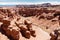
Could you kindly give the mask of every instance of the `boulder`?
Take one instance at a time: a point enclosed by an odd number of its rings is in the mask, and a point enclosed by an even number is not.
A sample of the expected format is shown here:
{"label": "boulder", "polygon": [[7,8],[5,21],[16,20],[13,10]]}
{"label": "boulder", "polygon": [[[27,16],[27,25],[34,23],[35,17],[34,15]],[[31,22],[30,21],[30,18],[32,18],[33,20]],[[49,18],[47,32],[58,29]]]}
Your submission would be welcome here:
{"label": "boulder", "polygon": [[25,37],[29,39],[30,37],[30,33],[31,32],[27,31],[26,30]]}
{"label": "boulder", "polygon": [[25,31],[21,30],[21,32],[22,36],[29,39],[30,37],[30,32],[29,31]]}
{"label": "boulder", "polygon": [[52,40],[57,40],[57,35],[52,33],[50,33],[51,38],[49,39]]}
{"label": "boulder", "polygon": [[10,38],[10,39],[15,40],[19,40],[19,31],[17,31],[14,29],[10,28],[3,24],[1,25],[1,29],[3,33],[4,34]]}
{"label": "boulder", "polygon": [[33,24],[28,20],[24,20],[24,24],[27,25]]}
{"label": "boulder", "polygon": [[28,30],[26,26],[27,25],[20,25],[20,27],[19,28],[24,31],[27,31]]}
{"label": "boulder", "polygon": [[36,37],[35,30],[30,30],[31,35],[34,37]]}

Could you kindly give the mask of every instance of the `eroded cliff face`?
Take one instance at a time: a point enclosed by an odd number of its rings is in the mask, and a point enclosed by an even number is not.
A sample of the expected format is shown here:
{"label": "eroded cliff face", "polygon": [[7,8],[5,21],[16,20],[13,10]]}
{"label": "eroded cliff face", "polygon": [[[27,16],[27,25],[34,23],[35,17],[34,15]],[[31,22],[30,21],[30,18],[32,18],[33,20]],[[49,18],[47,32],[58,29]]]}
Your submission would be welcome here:
{"label": "eroded cliff face", "polygon": [[[19,15],[19,18],[17,14],[16,16],[16,11],[12,9],[11,10],[7,9],[0,9],[1,14],[0,21],[2,23],[0,27],[0,32],[5,35],[11,40],[19,40],[20,38],[20,34],[24,37],[28,39],[32,36],[32,37],[36,37],[35,31],[32,27],[32,23],[29,21],[25,19],[25,20],[21,17]],[[19,20],[22,19],[21,21]],[[21,23],[20,24],[20,22],[21,22]],[[21,40],[22,40],[22,39],[21,38]]]}
{"label": "eroded cliff face", "polygon": [[[29,8],[31,9],[27,8],[23,8],[19,9],[19,14],[22,15],[22,16],[27,18],[35,24],[38,25],[43,26],[43,28],[47,29],[51,31],[55,30],[58,26],[59,27],[60,22],[59,24],[60,16],[60,11],[59,11],[55,9],[42,8]],[[50,29],[51,29],[52,30],[50,30]]]}
{"label": "eroded cliff face", "polygon": [[[57,36],[58,34],[55,34],[56,33],[55,31],[58,27],[59,28],[60,15],[60,11],[54,10],[50,10],[46,8],[38,8],[40,9],[36,8],[0,8],[0,27],[1,37],[2,39],[0,40],[4,40],[3,37],[4,34],[4,38],[7,37],[5,40],[53,40],[57,39],[58,40],[57,38],[59,37]],[[54,32],[54,35],[53,33],[51,32]],[[43,30],[44,30],[44,31],[43,32]],[[58,33],[58,30],[57,32]]]}

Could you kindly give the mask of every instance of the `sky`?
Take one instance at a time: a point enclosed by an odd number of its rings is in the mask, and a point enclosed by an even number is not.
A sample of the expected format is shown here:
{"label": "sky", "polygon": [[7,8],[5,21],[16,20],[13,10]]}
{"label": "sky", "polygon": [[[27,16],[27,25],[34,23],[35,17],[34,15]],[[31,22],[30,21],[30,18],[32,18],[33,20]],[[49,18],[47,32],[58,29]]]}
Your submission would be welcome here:
{"label": "sky", "polygon": [[48,1],[52,2],[53,1],[54,2],[55,1],[59,2],[60,0],[0,0],[0,2],[48,2]]}
{"label": "sky", "polygon": [[10,5],[21,4],[36,4],[47,3],[58,4],[60,4],[60,0],[0,0],[0,5],[5,5],[9,4]]}

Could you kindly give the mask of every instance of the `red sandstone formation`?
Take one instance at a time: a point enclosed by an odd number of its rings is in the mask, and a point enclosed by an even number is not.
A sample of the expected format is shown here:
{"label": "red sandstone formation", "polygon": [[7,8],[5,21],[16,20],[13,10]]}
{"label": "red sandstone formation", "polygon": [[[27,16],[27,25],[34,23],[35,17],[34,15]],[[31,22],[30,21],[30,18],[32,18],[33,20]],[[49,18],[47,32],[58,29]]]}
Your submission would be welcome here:
{"label": "red sandstone formation", "polygon": [[[8,39],[10,39],[10,40],[20,40],[21,39],[21,40],[25,40],[26,39],[26,40],[60,40],[60,32],[59,32],[60,30],[58,30],[56,31],[56,28],[59,27],[59,23],[58,23],[60,21],[60,11],[56,11],[56,10],[49,10],[48,8],[40,8],[40,9],[34,9],[34,8],[11,8],[10,10],[9,8],[3,9],[3,8],[0,9],[0,21],[2,24],[1,23],[0,29],[2,34],[3,34],[8,37]],[[40,28],[42,28],[43,30],[45,29],[45,31],[41,31],[41,29]],[[54,32],[54,34],[51,33],[52,30]],[[51,33],[49,37],[48,33]],[[48,33],[46,33],[45,31],[48,31]],[[51,35],[51,39],[49,39]],[[44,26],[44,29],[43,29]],[[39,24],[37,25],[37,24]],[[20,35],[20,34],[22,34]],[[24,38],[26,38],[24,39]],[[32,21],[32,22],[31,22]]]}

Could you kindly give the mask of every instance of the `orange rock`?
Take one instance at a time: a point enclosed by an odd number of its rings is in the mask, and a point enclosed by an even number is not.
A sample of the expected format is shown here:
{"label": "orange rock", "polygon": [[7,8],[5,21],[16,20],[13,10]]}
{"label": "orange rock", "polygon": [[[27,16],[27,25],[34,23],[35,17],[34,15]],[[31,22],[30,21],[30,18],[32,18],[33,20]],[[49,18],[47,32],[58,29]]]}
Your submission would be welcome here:
{"label": "orange rock", "polygon": [[27,25],[20,25],[20,27],[19,28],[24,31],[28,30],[26,26]]}
{"label": "orange rock", "polygon": [[28,30],[31,30],[32,29],[32,25],[27,25]]}
{"label": "orange rock", "polygon": [[35,30],[30,30],[31,35],[34,37],[36,37]]}
{"label": "orange rock", "polygon": [[3,24],[1,26],[1,30],[3,30],[3,33],[10,38],[14,40],[19,40],[19,31],[15,31],[17,30],[11,28],[11,31],[9,27],[5,27],[7,26]]}
{"label": "orange rock", "polygon": [[57,39],[57,35],[50,33],[51,39],[49,40],[56,40]]}
{"label": "orange rock", "polygon": [[24,23],[26,25],[28,25],[32,24],[29,20],[25,20]]}
{"label": "orange rock", "polygon": [[22,30],[21,32],[23,37],[28,38],[29,40],[30,36],[30,32],[28,31],[24,31]]}
{"label": "orange rock", "polygon": [[30,37],[30,33],[31,32],[27,31],[26,30],[25,37],[29,39]]}

